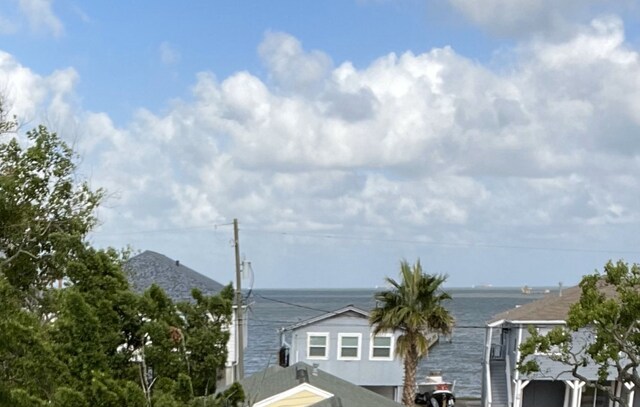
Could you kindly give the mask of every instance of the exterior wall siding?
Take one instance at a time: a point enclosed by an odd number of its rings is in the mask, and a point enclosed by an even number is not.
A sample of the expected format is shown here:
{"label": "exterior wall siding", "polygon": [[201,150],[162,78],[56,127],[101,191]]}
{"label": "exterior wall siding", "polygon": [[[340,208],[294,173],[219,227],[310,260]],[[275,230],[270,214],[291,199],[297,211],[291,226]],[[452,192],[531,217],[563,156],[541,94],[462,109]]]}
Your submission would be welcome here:
{"label": "exterior wall siding", "polygon": [[[567,371],[569,366],[553,360],[547,355],[541,354],[533,356],[540,366],[540,371],[523,377],[530,379],[548,379],[552,378],[558,380],[575,380],[571,373]],[[572,334],[573,338],[574,348],[577,349],[582,348],[583,344],[592,333],[588,330],[581,330]],[[579,368],[579,372],[584,376],[594,378],[598,376],[598,366],[593,364]],[[612,370],[609,373],[609,379],[614,380],[616,371]],[[525,337],[529,337],[526,327],[524,327],[523,342]],[[546,326],[540,329],[550,330],[553,327]]]}
{"label": "exterior wall siding", "polygon": [[[392,350],[393,360],[374,360],[370,359],[371,345],[371,329],[367,319],[360,316],[343,314],[298,328],[291,333],[291,350],[290,359],[291,363],[302,361],[311,365],[316,364],[320,369],[358,385],[365,386],[401,386],[403,377],[402,360],[395,355],[395,346],[399,333],[393,335],[393,346]],[[358,334],[360,338],[359,357],[355,360],[338,360],[340,334]],[[308,333],[328,334],[328,356],[322,359],[311,357],[307,354],[308,350]]]}

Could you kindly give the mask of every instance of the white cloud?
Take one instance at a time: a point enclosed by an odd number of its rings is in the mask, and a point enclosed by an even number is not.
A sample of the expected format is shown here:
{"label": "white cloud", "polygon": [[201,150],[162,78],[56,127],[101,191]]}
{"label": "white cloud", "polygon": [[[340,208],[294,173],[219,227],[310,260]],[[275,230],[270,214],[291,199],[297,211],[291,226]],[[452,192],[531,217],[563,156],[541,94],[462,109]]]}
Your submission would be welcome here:
{"label": "white cloud", "polygon": [[259,49],[271,76],[267,82],[248,72],[239,72],[219,80],[209,73],[199,74],[192,88],[193,101],[176,101],[161,114],[140,109],[129,126],[118,128],[106,114],[80,110],[72,97],[78,75],[70,68],[42,78],[6,54],[0,54],[0,72],[10,86],[16,114],[36,118],[41,111],[53,112],[73,124],[84,159],[83,168],[96,186],[105,186],[114,196],[100,212],[107,231],[169,227],[200,226],[239,217],[245,225],[271,230],[312,230],[454,242],[537,241],[575,243],[590,238],[618,238],[609,227],[634,226],[640,219],[637,201],[640,166],[640,54],[624,41],[624,26],[618,18],[599,18],[582,27],[564,41],[538,39],[521,43],[513,52],[514,65],[498,72],[457,53],[449,47],[420,54],[388,54],[359,70],[347,61],[334,67],[327,56],[317,51],[306,52],[297,39],[285,34],[268,34]]}
{"label": "white cloud", "polygon": [[300,41],[290,35],[283,33],[268,32],[259,47],[259,53],[267,66],[272,77],[277,85],[286,90],[291,90],[299,93],[304,92],[314,92],[329,73],[332,63],[330,58],[324,53],[317,51],[305,52]]}
{"label": "white cloud", "polygon": [[34,32],[47,31],[57,37],[61,36],[64,32],[64,27],[62,23],[52,10],[52,6],[53,0],[19,0],[19,8],[27,19],[30,27]]}
{"label": "white cloud", "polygon": [[559,36],[564,37],[569,36],[577,24],[587,22],[594,12],[605,10],[612,12],[619,10],[628,10],[634,8],[633,2],[628,0],[473,0],[448,0],[451,5],[471,21],[481,27],[497,35],[522,38],[532,34],[542,34],[546,36]]}

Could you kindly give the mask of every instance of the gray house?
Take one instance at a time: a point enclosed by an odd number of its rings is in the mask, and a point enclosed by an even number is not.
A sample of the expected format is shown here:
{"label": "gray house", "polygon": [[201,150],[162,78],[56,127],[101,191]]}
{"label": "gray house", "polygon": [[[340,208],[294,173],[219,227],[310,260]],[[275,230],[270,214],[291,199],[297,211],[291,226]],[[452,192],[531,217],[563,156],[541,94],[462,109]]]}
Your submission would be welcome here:
{"label": "gray house", "polygon": [[289,367],[272,366],[240,381],[245,393],[246,399],[244,406],[259,407],[281,407],[285,406],[316,407],[399,407],[400,404],[351,383],[317,368],[304,363],[299,362]]}
{"label": "gray house", "polygon": [[[580,287],[575,286],[497,315],[486,326],[483,363],[482,398],[482,407],[615,407],[603,392],[587,386],[571,374],[567,366],[549,359],[549,354],[533,355],[540,367],[540,372],[525,375],[517,371],[517,363],[520,357],[519,347],[529,336],[528,328],[533,325],[541,335],[558,326],[565,326],[570,306],[579,300],[581,293]],[[640,396],[634,398],[634,392],[632,386],[628,384],[614,383],[615,377],[611,373],[610,380],[617,386],[617,392],[629,401],[629,405],[640,407]],[[587,377],[596,379],[597,375],[597,366],[584,366],[579,372]],[[591,334],[586,330],[575,333],[574,342]]]}
{"label": "gray house", "polygon": [[[198,288],[204,295],[214,295],[219,293],[224,286],[218,282],[203,275],[182,264],[178,261],[156,252],[147,250],[129,259],[124,265],[124,271],[134,291],[142,293],[154,284],[162,288],[173,301],[188,301],[192,300],[191,292],[193,288]],[[224,375],[219,379],[218,386],[223,387],[234,381],[238,362],[237,358],[239,346],[237,339],[236,320],[235,315],[237,311],[234,305],[231,323],[228,328],[230,336],[227,346],[228,357],[226,362]],[[243,326],[243,350],[247,345],[248,331],[246,322]]]}
{"label": "gray house", "polygon": [[[343,308],[282,328],[281,332],[283,348],[281,352],[281,365],[287,366],[289,361],[293,363],[303,362],[362,387],[384,396],[389,399],[399,401],[401,397],[403,378],[403,361],[395,353],[395,345],[400,332],[391,332],[373,336],[369,321],[369,313],[356,307],[350,305]],[[288,354],[283,357],[282,353]]]}

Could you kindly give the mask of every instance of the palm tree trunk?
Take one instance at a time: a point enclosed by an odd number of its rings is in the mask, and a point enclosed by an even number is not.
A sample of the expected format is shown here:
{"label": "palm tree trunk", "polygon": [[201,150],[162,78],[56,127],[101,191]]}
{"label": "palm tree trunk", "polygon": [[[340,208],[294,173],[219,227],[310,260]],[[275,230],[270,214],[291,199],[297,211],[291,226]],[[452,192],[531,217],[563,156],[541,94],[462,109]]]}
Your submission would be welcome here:
{"label": "palm tree trunk", "polygon": [[404,360],[404,381],[402,403],[408,407],[415,407],[416,383],[416,375],[418,360],[418,353],[415,345],[411,345],[406,354]]}

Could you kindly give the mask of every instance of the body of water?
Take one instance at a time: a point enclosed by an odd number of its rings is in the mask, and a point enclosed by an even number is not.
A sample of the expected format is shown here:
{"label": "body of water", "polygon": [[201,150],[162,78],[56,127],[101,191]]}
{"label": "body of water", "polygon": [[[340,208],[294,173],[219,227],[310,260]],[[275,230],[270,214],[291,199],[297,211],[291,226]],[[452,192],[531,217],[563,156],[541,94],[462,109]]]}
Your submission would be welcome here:
{"label": "body of water", "polygon": [[[501,312],[540,298],[542,294],[523,294],[519,288],[484,288],[480,289],[447,289],[453,299],[445,304],[457,321],[451,340],[442,340],[432,348],[428,356],[419,365],[418,378],[425,376],[432,370],[440,370],[448,381],[456,380],[456,394],[460,397],[480,397],[481,387],[481,365],[486,323],[493,316]],[[365,310],[371,310],[375,304],[373,298],[374,290],[299,290],[254,290],[250,296],[249,328],[248,346],[245,356],[245,374],[249,375],[277,362],[277,352],[280,346],[279,328],[328,312],[336,310],[350,304]]]}

